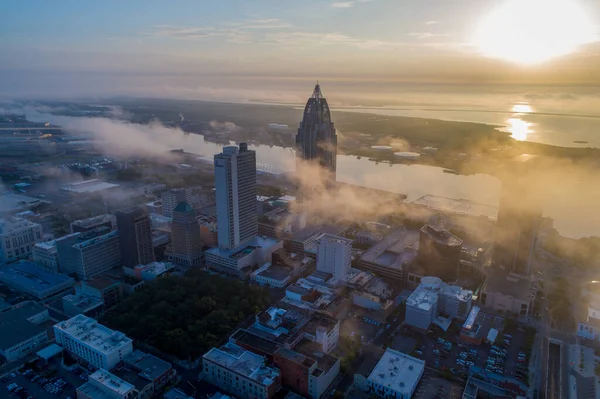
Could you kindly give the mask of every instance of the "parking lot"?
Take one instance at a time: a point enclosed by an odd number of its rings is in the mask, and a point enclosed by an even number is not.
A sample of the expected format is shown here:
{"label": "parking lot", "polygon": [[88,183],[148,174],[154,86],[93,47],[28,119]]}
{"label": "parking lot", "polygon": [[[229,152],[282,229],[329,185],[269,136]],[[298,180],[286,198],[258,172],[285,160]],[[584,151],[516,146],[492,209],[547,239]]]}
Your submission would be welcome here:
{"label": "parking lot", "polygon": [[434,368],[449,376],[466,378],[471,367],[476,367],[486,371],[508,377],[513,377],[526,384],[528,383],[528,368],[529,355],[525,347],[525,332],[519,328],[500,334],[494,344],[484,343],[480,345],[468,344],[459,340],[456,326],[452,327],[446,332],[436,329],[430,333],[425,334],[404,328],[395,336],[390,346],[395,349],[426,361],[427,366]]}
{"label": "parking lot", "polygon": [[[0,383],[0,397],[8,397],[25,399],[29,398],[42,399],[71,398],[76,398],[75,388],[84,383],[88,374],[77,368],[77,373],[69,371],[61,367],[52,366],[40,368],[33,367],[31,368],[25,367],[20,370],[11,372],[3,376]],[[14,388],[15,384],[21,388]],[[13,387],[12,391],[7,387]]]}

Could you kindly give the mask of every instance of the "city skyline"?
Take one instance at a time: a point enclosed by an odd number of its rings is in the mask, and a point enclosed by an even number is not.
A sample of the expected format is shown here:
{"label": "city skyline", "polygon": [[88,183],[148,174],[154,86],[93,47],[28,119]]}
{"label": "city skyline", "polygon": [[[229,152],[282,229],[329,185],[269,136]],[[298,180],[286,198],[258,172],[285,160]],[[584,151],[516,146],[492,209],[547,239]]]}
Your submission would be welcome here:
{"label": "city skyline", "polygon": [[[484,0],[475,3],[465,0],[442,2],[431,0],[415,3],[380,0],[337,1],[313,0],[306,3],[282,3],[266,0],[249,3],[231,0],[217,3],[183,2],[177,7],[165,7],[132,1],[110,8],[111,1],[93,5],[67,1],[52,5],[37,1],[9,4],[4,7],[4,33],[0,46],[5,61],[1,69],[6,79],[0,87],[0,99],[27,96],[47,96],[49,91],[58,96],[139,95],[191,98],[221,98],[225,100],[272,99],[294,99],[281,93],[286,82],[304,83],[320,78],[340,84],[384,91],[379,85],[407,83],[480,85],[485,84],[596,84],[600,82],[600,72],[594,67],[600,60],[599,30],[600,4],[591,0],[552,0],[538,15],[540,0],[525,0],[512,20],[506,22],[501,5],[515,2]],[[515,37],[530,23],[533,34],[520,40]],[[516,50],[506,44],[517,43]]]}

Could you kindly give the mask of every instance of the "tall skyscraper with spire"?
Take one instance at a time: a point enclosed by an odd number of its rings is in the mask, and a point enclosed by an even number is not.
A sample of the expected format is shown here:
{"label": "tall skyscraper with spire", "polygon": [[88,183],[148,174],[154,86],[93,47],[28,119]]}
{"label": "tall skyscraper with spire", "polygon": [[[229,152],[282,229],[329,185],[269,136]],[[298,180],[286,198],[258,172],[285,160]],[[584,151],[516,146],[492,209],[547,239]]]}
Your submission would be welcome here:
{"label": "tall skyscraper with spire", "polygon": [[337,134],[333,123],[331,119],[330,110],[327,101],[323,96],[318,82],[314,89],[312,96],[308,99],[296,138],[297,173],[302,173],[302,169],[306,163],[310,163],[320,166],[321,179],[327,184],[337,181],[336,180]]}

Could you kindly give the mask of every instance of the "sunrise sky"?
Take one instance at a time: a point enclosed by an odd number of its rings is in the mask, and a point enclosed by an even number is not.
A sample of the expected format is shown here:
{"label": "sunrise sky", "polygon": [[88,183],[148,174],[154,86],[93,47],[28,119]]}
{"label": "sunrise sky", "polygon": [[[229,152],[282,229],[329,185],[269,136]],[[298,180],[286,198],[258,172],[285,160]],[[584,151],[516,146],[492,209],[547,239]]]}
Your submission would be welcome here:
{"label": "sunrise sky", "polygon": [[263,91],[279,91],[318,79],[352,86],[398,84],[457,84],[600,85],[600,2],[592,0],[520,0],[516,9],[513,0],[220,0],[144,1],[140,0],[62,1],[23,0],[3,3],[0,7],[0,50],[2,54],[0,96],[11,97],[45,95],[105,95],[122,94],[193,98],[203,98],[235,87],[241,97],[251,98]]}

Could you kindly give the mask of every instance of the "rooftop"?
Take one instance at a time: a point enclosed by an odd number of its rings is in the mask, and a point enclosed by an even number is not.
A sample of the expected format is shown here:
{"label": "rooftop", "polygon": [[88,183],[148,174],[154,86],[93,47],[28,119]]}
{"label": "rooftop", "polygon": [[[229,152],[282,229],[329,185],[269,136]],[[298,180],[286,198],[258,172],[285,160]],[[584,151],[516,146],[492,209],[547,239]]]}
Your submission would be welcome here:
{"label": "rooftop", "polygon": [[292,273],[292,270],[288,268],[280,266],[271,266],[265,270],[261,272],[256,275],[262,277],[271,279],[279,281],[282,281],[289,277]]}
{"label": "rooftop", "polygon": [[125,363],[139,370],[141,375],[153,381],[172,368],[171,364],[156,357],[150,354],[145,353],[138,350],[137,349],[124,359]]}
{"label": "rooftop", "polygon": [[103,369],[99,369],[99,370],[90,375],[89,376],[89,382],[93,381],[100,384],[108,390],[112,391],[120,395],[124,395],[135,388],[132,384],[129,383],[109,372]]}
{"label": "rooftop", "polygon": [[462,245],[462,240],[443,228],[438,226],[434,226],[427,224],[420,229],[420,231],[428,236],[432,239],[441,244],[448,246],[453,246],[453,247]]}
{"label": "rooftop", "polygon": [[70,319],[56,324],[54,329],[59,329],[103,353],[109,353],[131,344],[132,340],[120,332],[112,330],[100,324],[95,320],[80,314]]}
{"label": "rooftop", "polygon": [[209,249],[207,252],[223,258],[227,257],[235,259],[240,259],[251,254],[255,249],[260,248],[268,248],[276,245],[279,241],[271,238],[260,236],[256,236],[249,242],[235,248],[231,249],[226,249],[217,247]]}
{"label": "rooftop", "polygon": [[0,195],[0,214],[5,213],[9,213],[18,211],[27,208],[32,207],[41,203],[49,203],[48,201],[44,201],[37,198],[16,194],[11,193],[8,193]]}
{"label": "rooftop", "polygon": [[116,224],[116,217],[111,214],[105,214],[83,219],[77,220],[71,223],[71,225],[79,226],[80,227],[87,228],[101,224],[108,223],[106,222],[111,222],[111,224]]}
{"label": "rooftop", "polygon": [[54,288],[52,287],[71,286],[75,283],[73,278],[60,274],[54,274],[44,270],[29,261],[18,261],[20,262],[10,264],[0,269],[0,280],[6,284],[12,286],[29,293],[41,294],[45,291]]}
{"label": "rooftop", "polygon": [[100,306],[103,306],[104,302],[100,299],[88,295],[82,294],[70,294],[63,297],[63,301],[70,302],[71,305],[76,307],[83,313]]}
{"label": "rooftop", "polygon": [[432,290],[420,284],[407,299],[406,306],[417,307],[422,310],[428,311],[437,303],[439,295],[437,291]]}
{"label": "rooftop", "polygon": [[436,211],[447,213],[461,214],[471,216],[483,216],[493,220],[497,220],[498,211],[498,207],[482,204],[464,199],[455,199],[431,195],[426,195],[412,202],[414,204],[425,206]]}
{"label": "rooftop", "polygon": [[203,358],[235,372],[262,385],[267,386],[271,385],[279,378],[280,374],[278,369],[265,366],[265,361],[263,357],[241,348],[233,344],[229,343],[219,348],[213,348],[203,356]]}
{"label": "rooftop", "polygon": [[235,333],[231,335],[230,340],[233,342],[239,342],[239,343],[253,348],[265,354],[272,355],[276,352],[279,347],[275,342],[255,333],[255,332],[242,329],[238,329]]}
{"label": "rooftop", "polygon": [[77,249],[82,249],[101,243],[118,236],[118,232],[119,231],[115,230],[105,234],[74,244],[73,247]]}
{"label": "rooftop", "polygon": [[139,265],[135,268],[143,272],[158,276],[174,268],[173,264],[169,262],[162,262],[154,261],[150,263],[145,265]]}
{"label": "rooftop", "polygon": [[15,231],[36,226],[41,226],[38,224],[30,221],[26,219],[19,218],[4,219],[0,218],[0,235],[9,233]]}
{"label": "rooftop", "polygon": [[112,188],[119,187],[119,185],[105,182],[97,179],[92,179],[71,183],[66,185],[60,188],[61,190],[70,192],[75,193],[92,193]]}
{"label": "rooftop", "polygon": [[492,268],[488,268],[486,282],[483,291],[493,293],[500,293],[524,301],[529,301],[534,294],[532,282],[527,278],[510,274],[498,269]]}
{"label": "rooftop", "polygon": [[99,275],[98,275],[84,281],[84,284],[88,285],[90,287],[94,288],[98,290],[103,290],[114,285],[119,284],[119,282],[105,276]]}
{"label": "rooftop", "polygon": [[339,361],[339,358],[322,352],[320,345],[307,339],[302,339],[293,349],[302,355],[303,355],[317,362],[317,369],[313,371],[313,375],[318,375],[329,372],[332,367]]}
{"label": "rooftop", "polygon": [[361,258],[362,261],[387,267],[400,269],[404,264],[413,260],[416,258],[419,244],[419,230],[411,230],[401,227],[393,232],[364,252]]}
{"label": "rooftop", "polygon": [[293,241],[299,241],[304,242],[312,238],[316,239],[319,236],[323,234],[328,234],[336,236],[342,234],[347,228],[337,225],[320,225],[316,226],[312,226],[308,226],[294,234],[292,238]]}
{"label": "rooftop", "polygon": [[376,383],[389,388],[406,396],[409,397],[418,384],[424,370],[425,362],[402,353],[388,348],[383,355],[371,373],[368,379]]}
{"label": "rooftop", "polygon": [[26,319],[44,312],[46,308],[34,302],[29,302],[17,308],[14,308],[4,313],[0,314],[0,350],[6,350],[20,343],[29,338],[38,335],[46,330],[43,326],[34,324]]}

